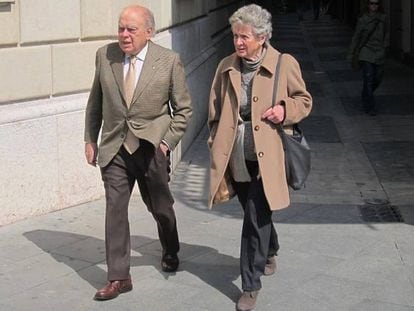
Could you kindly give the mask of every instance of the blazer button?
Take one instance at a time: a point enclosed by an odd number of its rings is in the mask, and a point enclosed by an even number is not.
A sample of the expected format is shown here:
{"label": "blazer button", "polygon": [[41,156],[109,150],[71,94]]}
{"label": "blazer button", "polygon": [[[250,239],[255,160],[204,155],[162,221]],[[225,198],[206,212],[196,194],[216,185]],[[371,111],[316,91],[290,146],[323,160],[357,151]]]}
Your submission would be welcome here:
{"label": "blazer button", "polygon": [[123,134],[121,134],[120,137],[123,138],[126,136]]}
{"label": "blazer button", "polygon": [[258,101],[258,97],[256,96],[254,96],[253,99],[254,102],[257,102]]}
{"label": "blazer button", "polygon": [[258,131],[260,128],[257,124],[254,128],[255,131]]}
{"label": "blazer button", "polygon": [[259,156],[260,158],[264,156],[264,153],[263,152],[259,152],[258,154],[258,158]]}

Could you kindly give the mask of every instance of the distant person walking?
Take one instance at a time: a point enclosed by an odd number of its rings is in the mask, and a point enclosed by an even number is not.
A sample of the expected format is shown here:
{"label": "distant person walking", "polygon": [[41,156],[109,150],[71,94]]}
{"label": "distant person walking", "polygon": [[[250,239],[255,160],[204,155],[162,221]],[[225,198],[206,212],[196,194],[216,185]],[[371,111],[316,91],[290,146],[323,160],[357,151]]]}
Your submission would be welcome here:
{"label": "distant person walking", "polygon": [[377,107],[374,95],[374,91],[378,88],[383,78],[384,66],[386,55],[386,49],[388,38],[386,23],[386,17],[382,10],[381,4],[379,0],[369,0],[363,14],[359,17],[349,50],[347,58],[351,63],[353,59],[358,62],[362,69],[363,85],[361,96],[363,103],[363,109],[365,113],[373,116],[377,114]]}
{"label": "distant person walking", "polygon": [[299,21],[303,21],[304,17],[303,16],[305,8],[305,0],[296,0],[296,8],[297,16]]}
{"label": "distant person walking", "polygon": [[321,7],[321,0],[312,0],[312,5],[314,20],[318,20],[319,18],[320,11]]}
{"label": "distant person walking", "polygon": [[321,13],[323,14],[327,14],[329,10],[331,2],[330,0],[322,0],[321,9]]}

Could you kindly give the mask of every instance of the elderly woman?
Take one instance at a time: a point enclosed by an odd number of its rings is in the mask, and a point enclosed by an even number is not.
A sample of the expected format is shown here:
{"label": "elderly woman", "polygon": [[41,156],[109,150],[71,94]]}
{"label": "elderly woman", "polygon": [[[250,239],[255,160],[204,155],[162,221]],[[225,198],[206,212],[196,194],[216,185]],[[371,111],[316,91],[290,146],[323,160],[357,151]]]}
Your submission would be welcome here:
{"label": "elderly woman", "polygon": [[[274,274],[276,267],[276,256],[279,248],[278,239],[272,220],[272,211],[287,207],[290,202],[284,164],[284,153],[281,139],[274,126],[280,122],[287,129],[309,115],[312,105],[312,98],[306,89],[298,62],[288,54],[283,55],[270,45],[269,40],[272,34],[271,13],[255,4],[251,4],[238,9],[230,18],[235,53],[225,58],[220,62],[211,88],[208,123],[210,134],[208,142],[211,160],[209,207],[214,204],[226,201],[236,194],[244,212],[241,242],[240,265],[243,293],[237,303],[237,310],[252,310],[256,303],[256,299],[261,286],[260,276]],[[272,106],[272,97],[276,65],[281,59],[277,99]]]}

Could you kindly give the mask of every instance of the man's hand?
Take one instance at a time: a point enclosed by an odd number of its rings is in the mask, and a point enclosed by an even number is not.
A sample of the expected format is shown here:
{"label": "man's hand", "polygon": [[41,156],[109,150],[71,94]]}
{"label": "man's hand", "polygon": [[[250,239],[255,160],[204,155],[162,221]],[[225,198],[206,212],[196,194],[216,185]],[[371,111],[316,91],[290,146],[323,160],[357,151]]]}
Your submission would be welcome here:
{"label": "man's hand", "polygon": [[276,124],[280,123],[284,120],[285,114],[285,109],[283,105],[276,105],[266,110],[262,116],[262,119],[266,119]]}
{"label": "man's hand", "polygon": [[93,165],[91,166],[96,166],[97,148],[98,150],[97,144],[95,143],[85,143],[85,156],[88,164]]}

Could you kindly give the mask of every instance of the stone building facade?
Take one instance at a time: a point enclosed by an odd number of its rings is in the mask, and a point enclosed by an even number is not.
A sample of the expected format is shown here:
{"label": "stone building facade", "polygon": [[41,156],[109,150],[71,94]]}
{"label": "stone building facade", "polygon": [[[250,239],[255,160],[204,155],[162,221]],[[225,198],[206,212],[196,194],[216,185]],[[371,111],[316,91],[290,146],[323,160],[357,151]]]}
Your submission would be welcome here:
{"label": "stone building facade", "polygon": [[154,12],[157,27],[155,42],[179,52],[185,65],[187,78],[194,106],[193,118],[184,138],[173,154],[173,167],[177,163],[206,122],[209,89],[217,62],[232,51],[231,39],[228,18],[243,2],[231,0],[64,0],[0,0],[0,226],[25,218],[61,209],[99,198],[104,195],[99,170],[87,165],[84,158],[83,132],[84,128],[84,111],[94,72],[95,53],[98,48],[116,39],[118,17],[122,8],[130,4],[142,4]]}

